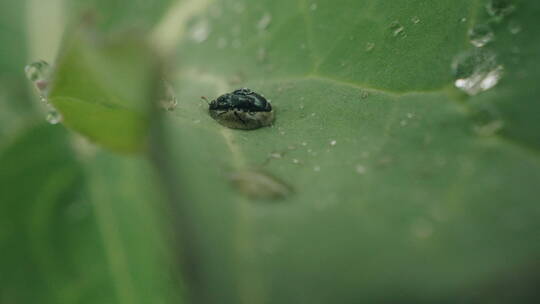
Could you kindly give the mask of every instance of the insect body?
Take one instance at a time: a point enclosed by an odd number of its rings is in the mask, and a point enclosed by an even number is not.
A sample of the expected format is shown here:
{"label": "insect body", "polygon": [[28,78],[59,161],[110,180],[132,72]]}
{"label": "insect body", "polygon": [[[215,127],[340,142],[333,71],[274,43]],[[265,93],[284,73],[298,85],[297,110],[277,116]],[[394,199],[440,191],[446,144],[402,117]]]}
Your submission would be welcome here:
{"label": "insect body", "polygon": [[265,97],[246,88],[242,88],[220,96],[209,103],[209,112],[210,116],[224,126],[235,129],[255,129],[270,125],[274,118],[274,113],[270,103]]}

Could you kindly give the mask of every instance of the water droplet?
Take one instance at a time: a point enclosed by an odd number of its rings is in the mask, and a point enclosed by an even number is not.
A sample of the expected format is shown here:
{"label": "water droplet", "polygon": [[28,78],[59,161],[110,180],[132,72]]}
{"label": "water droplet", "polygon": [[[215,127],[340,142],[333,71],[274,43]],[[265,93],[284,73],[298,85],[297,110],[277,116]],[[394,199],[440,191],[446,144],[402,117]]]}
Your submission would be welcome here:
{"label": "water droplet", "polygon": [[482,47],[484,46],[493,40],[494,36],[494,34],[492,30],[488,25],[484,24],[480,24],[475,26],[469,30],[468,34],[470,43],[476,47]]}
{"label": "water droplet", "polygon": [[455,86],[470,95],[474,95],[492,88],[498,83],[502,76],[503,72],[503,66],[497,63],[495,54],[491,52],[479,49],[475,49],[457,55],[452,64],[452,68],[455,79]]}
{"label": "water droplet", "polygon": [[303,146],[307,146],[307,142],[302,142],[301,145]]}
{"label": "water droplet", "polygon": [[295,164],[300,164],[301,162],[301,161],[297,159],[293,159],[292,162]]}
{"label": "water droplet", "polygon": [[279,152],[271,152],[269,155],[270,158],[275,159],[279,159],[283,158],[284,154],[283,156],[283,153]]}
{"label": "water droplet", "polygon": [[319,166],[314,166],[313,170],[316,172],[320,172],[321,171],[321,167]]}
{"label": "water droplet", "polygon": [[520,33],[522,30],[522,28],[520,24],[514,21],[513,21],[509,23],[508,28],[509,32],[514,35]]}
{"label": "water droplet", "polygon": [[390,30],[393,36],[396,37],[400,36],[401,37],[405,37],[405,28],[397,21],[395,21],[390,24]]}
{"label": "water droplet", "polygon": [[209,36],[210,32],[210,26],[208,21],[206,20],[200,20],[200,21],[196,23],[193,27],[190,32],[190,35],[193,41],[197,43],[201,43],[207,40]]}
{"label": "water droplet", "polygon": [[53,125],[55,125],[61,122],[62,120],[62,115],[55,109],[51,107],[48,111],[46,117],[47,122]]}
{"label": "water droplet", "polygon": [[464,17],[460,19],[460,22],[463,23],[467,22],[468,19],[465,17]]}
{"label": "water droplet", "polygon": [[482,125],[477,125],[473,127],[473,130],[477,135],[482,136],[492,136],[504,128],[504,121],[500,120],[496,120]]}
{"label": "water droplet", "polygon": [[162,92],[162,97],[161,97],[159,102],[161,107],[162,108],[167,111],[174,111],[178,105],[178,101],[175,94],[173,87],[167,82],[163,80],[162,87],[163,85]]}
{"label": "water droplet", "polygon": [[226,38],[222,37],[220,37],[217,41],[217,46],[219,49],[223,49],[223,48],[227,47],[228,42]]}
{"label": "water droplet", "polygon": [[336,146],[337,145],[337,141],[335,140],[331,140],[330,143],[331,146]]}
{"label": "water droplet", "polygon": [[362,175],[366,173],[366,168],[362,165],[357,165],[356,168],[356,172],[361,175]]}
{"label": "water droplet", "polygon": [[257,25],[257,29],[261,31],[267,29],[270,24],[272,20],[272,16],[268,13],[265,13],[258,22]]}
{"label": "water droplet", "polygon": [[494,17],[495,20],[500,21],[505,17],[512,13],[515,10],[515,6],[511,3],[514,1],[506,0],[491,0],[486,4],[486,8],[487,12],[490,16]]}
{"label": "water droplet", "polygon": [[414,24],[417,24],[421,21],[419,17],[418,16],[414,16],[411,18],[411,22]]}
{"label": "water droplet", "polygon": [[242,194],[253,199],[283,199],[292,193],[292,188],[282,181],[267,173],[260,170],[253,170],[248,169],[244,170],[238,171],[230,175],[229,179],[234,187]]}
{"label": "water droplet", "polygon": [[368,52],[374,51],[373,50],[375,47],[375,43],[371,42],[367,42],[365,47],[365,51]]}
{"label": "water droplet", "polygon": [[39,93],[41,102],[47,103],[47,99],[46,94],[47,96],[48,87],[51,71],[51,66],[46,62],[42,60],[31,63],[25,66],[25,72],[26,76],[33,84],[36,89]]}
{"label": "water droplet", "polygon": [[317,10],[318,6],[316,3],[314,3],[310,5],[310,10],[314,11]]}
{"label": "water droplet", "polygon": [[407,113],[406,117],[407,115],[407,119],[408,117],[410,119],[414,117],[414,114],[412,113]]}

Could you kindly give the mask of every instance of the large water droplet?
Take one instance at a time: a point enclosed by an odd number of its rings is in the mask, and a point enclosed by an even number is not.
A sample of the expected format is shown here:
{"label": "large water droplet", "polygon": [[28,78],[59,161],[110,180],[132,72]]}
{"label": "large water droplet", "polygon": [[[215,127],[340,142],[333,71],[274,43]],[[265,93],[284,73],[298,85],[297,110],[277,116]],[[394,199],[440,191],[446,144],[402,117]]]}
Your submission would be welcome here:
{"label": "large water droplet", "polygon": [[457,55],[452,64],[452,68],[455,79],[455,86],[470,95],[474,95],[492,88],[496,85],[502,76],[503,72],[503,66],[497,63],[495,54],[491,52],[479,49],[476,49]]}
{"label": "large water droplet", "polygon": [[269,174],[260,170],[254,170],[249,169],[238,171],[230,175],[230,180],[235,188],[242,194],[253,199],[283,199],[292,193],[292,188],[283,182]]}
{"label": "large water droplet", "polygon": [[515,10],[515,7],[512,0],[490,0],[486,5],[486,9],[489,15],[493,17],[497,20],[500,21],[506,16],[510,14]]}
{"label": "large water droplet", "polygon": [[470,29],[468,35],[469,35],[469,39],[472,45],[476,47],[482,47],[484,46],[493,40],[494,36],[494,34],[490,26],[483,24],[479,24],[481,25],[477,25]]}
{"label": "large water droplet", "polygon": [[257,25],[257,29],[262,31],[263,30],[267,29],[270,24],[272,20],[272,16],[269,13],[265,13],[258,22]]}

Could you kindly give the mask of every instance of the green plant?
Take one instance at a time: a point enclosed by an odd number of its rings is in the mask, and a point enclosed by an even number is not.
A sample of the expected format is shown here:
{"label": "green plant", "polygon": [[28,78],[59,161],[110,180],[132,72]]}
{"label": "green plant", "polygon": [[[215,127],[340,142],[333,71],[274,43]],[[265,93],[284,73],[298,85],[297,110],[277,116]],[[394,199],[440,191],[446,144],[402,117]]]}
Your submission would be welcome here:
{"label": "green plant", "polygon": [[[103,303],[177,303],[181,296],[196,303],[324,303],[393,302],[429,303],[484,302],[512,303],[537,300],[540,207],[538,203],[540,175],[537,77],[540,73],[538,23],[539,4],[533,1],[406,0],[272,1],[232,1],[186,0],[150,6],[93,0],[90,4],[75,0],[67,10],[75,16],[56,59],[48,100],[61,112],[68,131],[59,126],[32,126],[32,106],[19,78],[4,77],[16,84],[0,97],[10,114],[0,126],[23,125],[25,130],[0,148],[0,192],[2,196],[0,242],[3,253],[0,302]],[[248,87],[271,98],[277,120],[272,127],[248,131],[227,129],[211,119],[201,95],[211,99],[240,87]],[[161,111],[156,105],[165,97],[163,79],[173,86],[178,105],[172,112]],[[10,73],[20,73],[23,54],[15,60],[0,58]],[[80,21],[79,12],[89,6],[97,21]],[[260,195],[275,187],[284,187],[283,195]],[[32,272],[32,293],[20,292]],[[135,22],[142,30],[126,32]],[[15,12],[21,12],[14,0],[9,6]],[[29,104],[22,111],[18,101]],[[80,135],[98,145],[87,144]],[[0,133],[7,140],[12,134]]]}

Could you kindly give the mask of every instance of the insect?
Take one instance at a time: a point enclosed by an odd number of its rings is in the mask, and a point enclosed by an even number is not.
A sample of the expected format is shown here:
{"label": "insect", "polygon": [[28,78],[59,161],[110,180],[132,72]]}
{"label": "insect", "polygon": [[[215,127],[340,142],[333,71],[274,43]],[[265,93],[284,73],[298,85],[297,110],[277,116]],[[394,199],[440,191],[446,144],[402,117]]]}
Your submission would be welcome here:
{"label": "insect", "polygon": [[242,88],[220,96],[209,103],[209,113],[212,118],[224,126],[235,129],[243,129],[248,130],[255,129],[270,125],[274,119],[274,113],[271,104],[265,97],[246,88]]}

